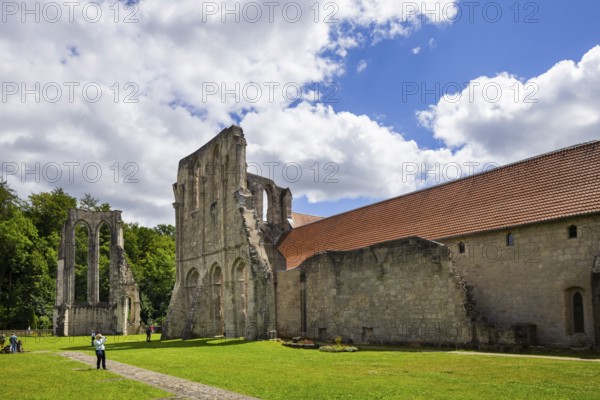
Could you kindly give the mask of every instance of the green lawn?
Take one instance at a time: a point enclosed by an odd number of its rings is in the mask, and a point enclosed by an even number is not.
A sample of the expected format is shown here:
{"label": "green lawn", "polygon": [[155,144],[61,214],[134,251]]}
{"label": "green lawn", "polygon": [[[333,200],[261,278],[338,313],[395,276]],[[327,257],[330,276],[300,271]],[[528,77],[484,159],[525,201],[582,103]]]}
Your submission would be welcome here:
{"label": "green lawn", "polygon": [[5,399],[81,399],[89,400],[126,399],[149,399],[163,397],[168,397],[168,393],[135,381],[125,379],[118,375],[65,358],[50,352],[27,352],[20,354],[0,354],[0,372],[3,377],[0,387],[0,398]]}
{"label": "green lawn", "polygon": [[[283,347],[280,343],[267,341],[249,342],[231,340],[205,339],[144,342],[145,335],[124,337],[109,337],[107,344],[107,362],[114,360],[266,399],[524,399],[600,399],[600,363],[518,357],[465,356],[439,351],[422,351],[392,349],[351,353],[323,353],[312,350],[300,350]],[[25,350],[33,352],[16,355],[0,355],[0,368],[5,377],[12,376],[15,382],[8,388],[26,385],[31,388],[30,398],[53,398],[57,396],[44,396],[47,385],[51,390],[61,390],[62,399],[82,397],[76,394],[83,386],[86,400],[99,393],[98,398],[157,398],[156,389],[146,387],[140,392],[139,385],[127,380],[110,380],[117,377],[101,370],[102,378],[79,364],[51,354],[61,350],[77,350],[93,353],[87,337],[72,338],[27,338],[24,344]],[[13,396],[4,396],[5,386],[0,391],[0,397],[8,398]],[[49,350],[49,353],[36,353],[37,350]]]}

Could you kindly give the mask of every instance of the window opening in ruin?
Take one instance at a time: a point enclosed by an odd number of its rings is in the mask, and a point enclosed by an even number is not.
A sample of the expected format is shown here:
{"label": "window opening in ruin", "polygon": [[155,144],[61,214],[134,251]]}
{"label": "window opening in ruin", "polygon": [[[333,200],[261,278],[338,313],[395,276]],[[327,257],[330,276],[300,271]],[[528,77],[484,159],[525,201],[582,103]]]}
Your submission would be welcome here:
{"label": "window opening in ruin", "polygon": [[583,302],[583,298],[580,292],[574,292],[572,301],[573,317],[573,333],[584,333],[584,317]]}
{"label": "window opening in ruin", "polygon": [[89,236],[90,234],[88,226],[82,221],[76,223],[75,228],[75,289],[74,298],[76,302],[83,302],[88,301],[88,281],[89,259]]}
{"label": "window opening in ruin", "polygon": [[99,265],[98,263],[99,273],[99,302],[109,302],[110,290],[110,267],[111,261],[110,257],[111,235],[111,229],[107,223],[102,223],[98,232],[98,246],[99,252],[98,257]]}
{"label": "window opening in ruin", "polygon": [[514,244],[514,237],[512,233],[508,233],[506,236],[506,246],[513,246]]}
{"label": "window opening in ruin", "polygon": [[199,277],[199,275],[196,269],[192,268],[188,273],[185,284],[186,297],[186,301],[188,306],[188,309],[192,307],[193,299],[196,289]]}
{"label": "window opening in ruin", "polygon": [[264,222],[268,222],[268,217],[269,199],[268,194],[266,190],[263,190],[262,197],[262,221]]}
{"label": "window opening in ruin", "polygon": [[465,252],[465,246],[464,242],[460,242],[458,245],[459,252],[460,254],[464,254]]}
{"label": "window opening in ruin", "polygon": [[127,322],[129,323],[133,322],[133,316],[132,305],[132,301],[130,297],[128,297],[127,300],[127,313],[128,317],[127,318]]}
{"label": "window opening in ruin", "polygon": [[577,238],[577,226],[573,225],[570,225],[568,229],[568,239]]}

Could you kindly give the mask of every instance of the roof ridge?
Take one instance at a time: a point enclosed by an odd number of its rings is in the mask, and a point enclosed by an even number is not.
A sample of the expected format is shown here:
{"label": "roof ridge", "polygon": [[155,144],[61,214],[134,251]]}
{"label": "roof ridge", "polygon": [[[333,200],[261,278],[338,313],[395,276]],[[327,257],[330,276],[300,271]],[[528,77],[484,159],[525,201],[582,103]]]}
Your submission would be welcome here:
{"label": "roof ridge", "polygon": [[520,165],[557,154],[563,152],[568,152],[583,147],[589,146],[593,144],[600,144],[600,140],[593,140],[577,144],[554,150],[500,166],[487,171],[482,171],[463,177],[431,186],[416,190],[396,196],[378,201],[333,215],[314,221],[293,229],[293,230],[300,229],[307,226],[319,223],[324,223],[331,219],[360,210],[372,207],[404,197],[410,196],[427,191],[432,190],[449,185],[458,183],[465,180],[470,179],[508,169]]}
{"label": "roof ridge", "polygon": [[326,217],[325,217],[317,215],[305,213],[298,212],[296,211],[292,211],[292,213],[297,214],[309,216],[320,218],[328,218]]}

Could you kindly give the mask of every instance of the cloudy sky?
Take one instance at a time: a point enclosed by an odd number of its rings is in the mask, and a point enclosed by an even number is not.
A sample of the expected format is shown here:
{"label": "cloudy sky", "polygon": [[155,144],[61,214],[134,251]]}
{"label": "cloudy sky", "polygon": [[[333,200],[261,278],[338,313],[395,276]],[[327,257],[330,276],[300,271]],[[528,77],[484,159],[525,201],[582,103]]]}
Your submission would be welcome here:
{"label": "cloudy sky", "polygon": [[149,225],[174,222],[172,183],[176,180],[177,163],[231,123],[243,126],[247,141],[248,168],[293,189],[295,211],[321,215],[330,215],[440,182],[574,144],[600,138],[600,2],[583,1],[468,1],[328,0],[210,2],[141,0],[135,3],[109,1],[29,1],[2,1],[0,33],[0,159],[3,177],[22,197],[59,186],[78,198],[87,192],[123,211],[124,220]]}

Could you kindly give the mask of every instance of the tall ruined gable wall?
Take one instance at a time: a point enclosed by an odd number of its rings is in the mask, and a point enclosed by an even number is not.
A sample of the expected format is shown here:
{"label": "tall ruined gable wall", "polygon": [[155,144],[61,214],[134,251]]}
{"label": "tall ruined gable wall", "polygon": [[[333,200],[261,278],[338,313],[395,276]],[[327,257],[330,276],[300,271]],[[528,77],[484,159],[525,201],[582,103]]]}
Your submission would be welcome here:
{"label": "tall ruined gable wall", "polygon": [[246,142],[240,128],[232,127],[223,131],[199,150],[180,161],[177,181],[173,186],[175,197],[177,255],[176,282],[168,312],[167,324],[163,338],[178,337],[219,336],[257,338],[266,336],[270,326],[274,323],[274,299],[271,267],[264,248],[255,207],[255,200],[247,186],[245,150]]}

